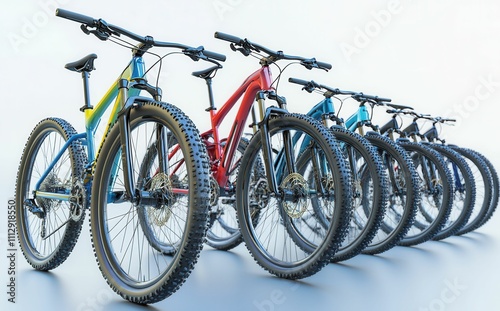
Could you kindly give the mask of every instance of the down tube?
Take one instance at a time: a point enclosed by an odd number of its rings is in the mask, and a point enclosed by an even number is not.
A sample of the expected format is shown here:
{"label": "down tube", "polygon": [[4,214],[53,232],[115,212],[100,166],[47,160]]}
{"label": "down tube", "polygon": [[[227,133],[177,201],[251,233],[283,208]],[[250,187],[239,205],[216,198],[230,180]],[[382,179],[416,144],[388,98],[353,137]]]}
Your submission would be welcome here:
{"label": "down tube", "polygon": [[244,130],[245,124],[255,99],[255,94],[261,89],[260,82],[254,81],[248,85],[243,96],[240,107],[229,135],[226,145],[223,150],[221,170],[218,170],[216,179],[219,185],[225,185],[227,181],[228,175],[230,170],[229,166],[231,165],[234,155],[237,149]]}

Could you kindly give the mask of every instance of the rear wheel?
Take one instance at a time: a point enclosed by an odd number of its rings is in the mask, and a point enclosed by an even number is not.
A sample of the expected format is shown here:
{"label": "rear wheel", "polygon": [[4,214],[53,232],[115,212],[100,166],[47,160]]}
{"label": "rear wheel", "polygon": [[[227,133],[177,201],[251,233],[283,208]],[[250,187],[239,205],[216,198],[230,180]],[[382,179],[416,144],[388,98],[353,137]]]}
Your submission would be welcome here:
{"label": "rear wheel", "polygon": [[[248,144],[247,140],[242,138],[234,155],[230,166],[228,170],[228,183],[224,189],[219,190],[219,185],[213,178],[211,183],[212,195],[212,209],[210,213],[210,225],[207,234],[207,239],[206,243],[210,246],[219,250],[229,250],[239,245],[242,241],[242,239],[238,224],[236,213],[236,202],[235,193],[237,177],[241,164],[243,154]],[[258,162],[256,169],[258,170],[260,166]],[[258,172],[254,172],[255,176],[259,176]]]}
{"label": "rear wheel", "polygon": [[[81,180],[86,162],[86,156],[81,144],[78,140],[73,141],[63,153],[52,169],[48,170],[50,165],[57,157],[66,143],[76,132],[68,122],[57,118],[48,118],[40,122],[33,130],[25,146],[17,175],[16,190],[16,201],[17,231],[20,247],[26,259],[31,266],[39,270],[50,270],[55,268],[65,261],[72,251],[80,234],[87,203],[85,191]],[[61,199],[56,198],[61,195]]]}

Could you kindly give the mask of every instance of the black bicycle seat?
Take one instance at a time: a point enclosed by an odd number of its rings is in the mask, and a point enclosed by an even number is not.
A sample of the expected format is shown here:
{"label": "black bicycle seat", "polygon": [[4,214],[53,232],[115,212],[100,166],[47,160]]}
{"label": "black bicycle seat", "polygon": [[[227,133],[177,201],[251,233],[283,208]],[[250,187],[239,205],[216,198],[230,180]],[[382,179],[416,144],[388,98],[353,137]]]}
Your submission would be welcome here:
{"label": "black bicycle seat", "polygon": [[95,69],[94,66],[94,61],[97,57],[97,55],[95,54],[90,54],[79,60],[69,63],[65,65],[65,68],[71,71],[81,72],[83,71],[90,72]]}
{"label": "black bicycle seat", "polygon": [[212,77],[215,71],[221,68],[219,65],[218,65],[202,70],[193,72],[192,75],[196,77],[202,78],[204,79]]}

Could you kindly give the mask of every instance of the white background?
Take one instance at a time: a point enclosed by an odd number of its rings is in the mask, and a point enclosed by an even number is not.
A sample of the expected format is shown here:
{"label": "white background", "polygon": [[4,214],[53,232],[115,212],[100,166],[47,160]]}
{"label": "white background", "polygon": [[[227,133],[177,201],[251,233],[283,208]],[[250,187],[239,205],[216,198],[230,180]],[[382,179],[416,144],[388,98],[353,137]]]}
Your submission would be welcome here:
{"label": "white background", "polygon": [[[91,80],[91,97],[95,103],[129,60],[130,52],[113,44],[82,33],[78,24],[54,17],[55,8],[60,7],[105,20],[143,35],[148,34],[159,40],[177,42],[205,48],[228,55],[225,67],[214,80],[215,99],[220,105],[258,65],[256,60],[231,51],[227,43],[212,38],[216,30],[247,38],[275,50],[310,57],[334,64],[330,72],[308,71],[298,65],[285,72],[278,92],[288,98],[289,110],[305,112],[322,97],[308,94],[286,82],[289,76],[313,80],[328,85],[392,98],[394,102],[413,106],[419,112],[458,118],[457,126],[443,128],[443,135],[448,141],[481,151],[500,168],[498,138],[496,134],[500,94],[500,2],[491,0],[465,1],[438,0],[362,1],[235,0],[175,1],[108,1],[34,0],[14,1],[0,0],[2,4],[0,15],[0,88],[2,96],[0,130],[1,159],[0,164],[0,229],[0,303],[2,310],[26,310],[30,307],[55,310],[133,310],[142,308],[125,302],[111,291],[100,275],[92,253],[88,231],[84,230],[74,252],[62,266],[49,273],[36,272],[27,265],[19,251],[17,266],[17,304],[7,303],[6,216],[7,199],[13,197],[17,168],[24,144],[33,127],[42,118],[53,116],[65,118],[79,130],[83,130],[83,116],[77,109],[83,104],[81,77],[62,68],[64,64],[91,53],[99,55]],[[429,242],[414,248],[397,247],[380,256],[360,256],[340,264],[330,265],[316,275],[297,283],[272,277],[255,264],[243,246],[227,253],[214,251],[206,247],[195,270],[184,286],[174,295],[150,308],[161,310],[303,310],[312,306],[317,310],[499,310],[500,216],[496,215],[486,226],[467,236],[450,238],[443,242]],[[204,82],[189,75],[191,71],[205,68],[206,64],[193,62],[182,56],[173,56],[165,60],[160,84],[164,89],[165,99],[181,107],[202,130],[208,127],[207,100]],[[379,109],[376,120],[385,120],[389,117]],[[342,108],[345,115],[356,106]]]}

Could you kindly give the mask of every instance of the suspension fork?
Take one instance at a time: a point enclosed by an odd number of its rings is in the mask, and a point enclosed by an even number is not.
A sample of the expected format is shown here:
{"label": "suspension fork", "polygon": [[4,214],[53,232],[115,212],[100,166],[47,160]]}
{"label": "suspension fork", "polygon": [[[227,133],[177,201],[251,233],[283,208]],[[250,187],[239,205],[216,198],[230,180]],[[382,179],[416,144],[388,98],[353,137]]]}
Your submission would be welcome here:
{"label": "suspension fork", "polygon": [[389,177],[391,185],[394,190],[393,193],[397,195],[401,194],[401,190],[398,188],[395,174],[391,159],[392,157],[387,153],[386,152],[383,156],[384,161],[389,173]]}
{"label": "suspension fork", "polygon": [[168,170],[169,166],[168,159],[168,139],[165,126],[158,124],[157,123],[156,130],[156,147],[158,151],[159,169],[159,173],[163,173],[167,175],[168,175]]}
{"label": "suspension fork", "polygon": [[435,175],[435,171],[434,166],[432,162],[425,159],[425,157],[421,156],[421,160],[423,173],[428,187],[432,194],[433,192],[434,194],[434,187],[433,180],[437,180],[437,176]]}
{"label": "suspension fork", "polygon": [[[142,103],[150,102],[151,98],[136,96],[128,97],[129,81],[125,79],[121,79],[119,82],[119,96],[121,96],[122,108],[118,115],[118,123],[120,131],[121,155],[123,170],[124,185],[126,193],[126,197],[132,202],[136,202],[140,200],[146,201],[151,198],[156,203],[156,198],[152,198],[146,193],[141,193],[135,188],[135,184],[133,176],[132,157],[130,134],[131,134],[130,123],[130,112],[132,108],[136,107]],[[167,170],[168,164],[164,151],[166,150],[164,130],[165,132],[164,126],[158,126],[159,133],[157,133],[157,144],[160,160],[161,169]],[[118,172],[114,172],[114,174],[118,174]]]}
{"label": "suspension fork", "polygon": [[[121,157],[123,168],[124,180],[124,184],[127,196],[134,202],[136,198],[135,187],[132,176],[133,169],[132,166],[132,158],[130,138],[130,108],[123,105],[123,109],[118,116],[118,120],[120,132],[121,153]],[[124,104],[127,97],[128,89],[128,81],[125,79],[121,79],[119,82],[119,92],[122,101]]]}
{"label": "suspension fork", "polygon": [[325,161],[319,161],[321,160],[319,156],[318,156],[316,144],[312,141],[311,150],[311,156],[313,168],[313,173],[315,177],[315,181],[318,189],[320,193],[316,194],[319,195],[324,196],[327,191],[324,186],[325,186],[322,180],[323,173],[326,172],[325,165]]}
{"label": "suspension fork", "polygon": [[452,167],[455,180],[455,188],[458,192],[463,193],[465,190],[464,184],[461,181],[460,174],[458,168],[458,167],[455,162],[452,162]]}
{"label": "suspension fork", "polygon": [[[258,125],[261,137],[264,160],[264,166],[265,166],[269,190],[277,196],[280,197],[281,195],[276,177],[276,173],[274,165],[273,158],[270,136],[269,135],[269,120],[272,115],[280,115],[288,113],[285,109],[273,107],[265,108],[265,91],[261,91],[257,93],[256,98],[260,115],[260,122]],[[287,134],[283,133],[285,156],[285,160],[293,159],[291,152],[294,150],[290,133],[286,130]],[[291,164],[287,164],[287,168],[295,170],[295,164],[292,162]]]}
{"label": "suspension fork", "polygon": [[349,159],[351,171],[351,173],[353,177],[353,181],[354,183],[358,181],[359,181],[359,175],[357,171],[356,172],[357,164],[357,160],[354,154],[355,150],[350,146],[346,143],[345,142],[345,146],[347,154]]}

